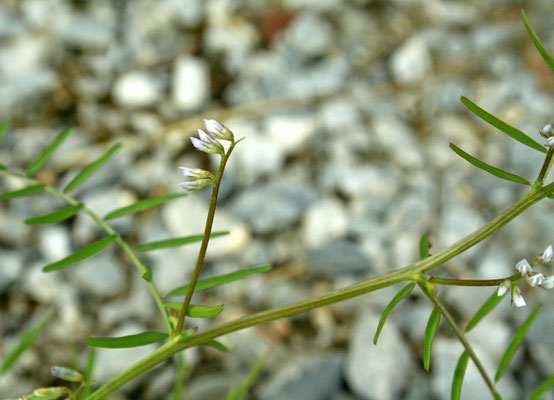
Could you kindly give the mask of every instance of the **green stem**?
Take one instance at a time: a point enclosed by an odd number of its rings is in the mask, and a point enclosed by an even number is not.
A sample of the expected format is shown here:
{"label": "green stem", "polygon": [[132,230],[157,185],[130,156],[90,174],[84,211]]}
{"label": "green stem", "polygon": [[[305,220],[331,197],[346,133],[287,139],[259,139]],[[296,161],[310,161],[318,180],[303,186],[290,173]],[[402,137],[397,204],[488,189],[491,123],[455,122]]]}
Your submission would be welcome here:
{"label": "green stem", "polygon": [[263,323],[293,316],[318,308],[336,303],[405,281],[418,279],[420,273],[430,270],[440,265],[483,240],[537,202],[554,191],[554,182],[542,188],[531,192],[520,201],[478,230],[438,253],[404,268],[319,296],[286,306],[249,315],[196,334],[183,341],[176,337],[154,352],[121,374],[89,396],[86,400],[101,400],[135,377],[167,359],[175,353],[227,334]]}
{"label": "green stem", "polygon": [[190,304],[196,285],[198,281],[205,257],[212,229],[217,203],[217,199],[220,185],[226,164],[230,156],[232,151],[238,142],[233,141],[229,149],[222,158],[219,167],[213,187],[210,204],[205,226],[204,234],[194,270],[185,299],[181,308],[175,330],[173,335],[179,335],[182,330],[186,316],[186,312]]}
{"label": "green stem", "polygon": [[554,161],[553,155],[554,153],[554,147],[550,147],[545,160],[542,167],[534,186],[535,187],[539,188],[543,186],[545,180],[551,168]]}
{"label": "green stem", "polygon": [[513,282],[517,281],[521,278],[521,274],[517,273],[508,277],[498,279],[480,280],[470,280],[454,279],[434,277],[432,275],[427,282],[435,284],[457,286],[498,286],[504,282],[504,281],[509,280]]}
{"label": "green stem", "polygon": [[439,307],[443,316],[456,336],[460,341],[469,354],[483,378],[486,384],[491,392],[494,398],[497,394],[497,392],[493,382],[489,377],[484,367],[468,341],[452,316],[446,308],[435,295],[430,295],[422,283],[418,283],[423,292],[435,305]]}
{"label": "green stem", "polygon": [[[133,249],[127,243],[113,228],[94,212],[85,206],[80,211],[87,215],[109,235],[116,235],[116,241],[121,248],[128,256],[133,264],[142,275],[148,272],[148,268],[139,260]],[[163,319],[168,334],[172,334],[173,330],[161,296],[157,289],[152,282],[145,281],[157,306]],[[76,199],[58,190],[51,186],[46,185],[44,189],[48,192],[71,205],[76,205],[80,204]],[[33,185],[43,183],[34,179],[7,171],[0,171],[0,175],[10,176],[21,180],[28,184]]]}

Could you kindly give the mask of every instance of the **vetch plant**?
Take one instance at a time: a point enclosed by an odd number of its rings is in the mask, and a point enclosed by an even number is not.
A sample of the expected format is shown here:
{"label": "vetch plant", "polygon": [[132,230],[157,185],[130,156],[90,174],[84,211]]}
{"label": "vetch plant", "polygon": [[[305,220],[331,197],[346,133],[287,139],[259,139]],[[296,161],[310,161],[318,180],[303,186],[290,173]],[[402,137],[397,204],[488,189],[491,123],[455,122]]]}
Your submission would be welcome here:
{"label": "vetch plant", "polygon": [[[465,280],[432,276],[428,273],[487,238],[545,197],[554,198],[554,183],[547,184],[546,180],[553,163],[554,135],[551,122],[539,129],[539,134],[547,140],[544,146],[526,134],[496,117],[463,96],[462,103],[473,113],[512,138],[534,150],[545,154],[543,166],[533,183],[525,178],[493,166],[471,155],[451,142],[450,147],[457,154],[475,166],[501,179],[529,186],[529,192],[512,206],[480,228],[450,246],[431,255],[429,239],[426,235],[420,241],[420,260],[409,265],[328,293],[288,305],[256,313],[200,331],[191,319],[196,318],[210,318],[224,312],[224,304],[210,306],[191,303],[195,293],[268,271],[270,266],[239,269],[231,273],[202,280],[201,274],[210,239],[229,233],[212,231],[219,190],[227,162],[238,143],[232,131],[216,120],[205,120],[205,131],[198,129],[198,137],[191,138],[193,146],[200,151],[221,156],[216,174],[193,167],[179,167],[186,179],[180,185],[185,192],[144,199],[125,207],[114,210],[102,217],[98,215],[70,193],[111,159],[121,146],[116,145],[94,162],[83,168],[79,174],[63,188],[57,188],[34,177],[61,144],[72,133],[69,129],[61,133],[31,164],[24,172],[14,171],[0,164],[0,176],[18,179],[26,185],[23,189],[0,194],[0,201],[46,192],[65,202],[67,207],[24,221],[31,225],[60,222],[79,213],[87,214],[104,232],[104,236],[70,255],[43,268],[44,273],[51,273],[69,267],[114,245],[119,246],[144,280],[157,306],[165,331],[141,332],[121,337],[86,338],[86,343],[92,347],[84,373],[62,366],[51,367],[52,375],[68,382],[68,386],[40,388],[19,399],[80,399],[95,400],[104,399],[131,380],[172,357],[177,357],[178,372],[172,398],[181,398],[188,371],[182,356],[183,350],[202,345],[229,351],[217,338],[226,334],[275,320],[289,317],[402,283],[406,284],[383,311],[373,341],[375,345],[395,306],[412,293],[416,286],[434,307],[426,326],[423,354],[423,368],[428,371],[431,367],[432,344],[441,321],[445,321],[464,348],[456,367],[452,383],[451,399],[459,399],[468,362],[474,363],[490,391],[492,399],[501,399],[495,385],[503,376],[530,327],[541,311],[542,305],[536,305],[519,328],[508,346],[493,378],[484,366],[465,335],[482,321],[510,291],[512,304],[518,308],[527,305],[518,285],[523,278],[534,290],[553,289],[554,278],[534,269],[537,265],[551,262],[553,254],[552,243],[529,263],[525,258],[515,264],[516,272],[510,276],[484,280]],[[161,205],[211,185],[212,193],[203,234],[141,244],[134,249],[110,224],[109,220]],[[164,295],[157,289],[152,270],[139,259],[142,252],[184,245],[197,241],[201,243],[192,277],[188,283],[179,286]],[[96,347],[119,348],[142,346],[153,343],[162,343],[155,351],[102,386],[96,387],[92,373]],[[438,286],[459,286],[492,287],[492,294],[463,329],[440,298]],[[0,375],[10,369],[48,322],[44,319],[31,329],[3,360],[0,366]],[[265,363],[265,357],[256,364],[243,384],[229,393],[228,399],[242,399]],[[554,71],[554,61],[544,48],[523,13],[525,23],[535,45],[550,68]],[[554,381],[552,377],[537,387],[529,399],[538,399],[552,387]],[[0,141],[9,126],[5,121],[0,127]],[[171,302],[172,297],[185,295],[182,303]],[[227,141],[229,145],[224,147],[221,141]]]}

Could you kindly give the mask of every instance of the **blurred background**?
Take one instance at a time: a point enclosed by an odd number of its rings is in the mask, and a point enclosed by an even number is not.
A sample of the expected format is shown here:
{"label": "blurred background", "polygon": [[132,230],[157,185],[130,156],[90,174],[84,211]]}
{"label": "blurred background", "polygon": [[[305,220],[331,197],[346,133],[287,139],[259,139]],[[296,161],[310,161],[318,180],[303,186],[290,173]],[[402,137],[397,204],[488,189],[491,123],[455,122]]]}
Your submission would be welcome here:
{"label": "blurred background", "polygon": [[[534,181],[542,164],[543,155],[511,140],[470,113],[458,99],[463,95],[543,143],[537,129],[554,119],[553,77],[528,35],[520,14],[523,7],[547,50],[554,52],[554,5],[551,0],[524,1],[352,0],[2,0],[0,7],[0,118],[13,122],[0,147],[0,163],[22,172],[59,131],[72,126],[76,130],[37,175],[43,181],[62,187],[84,166],[119,141],[124,147],[73,195],[100,215],[145,197],[181,192],[179,165],[213,170],[219,161],[193,149],[189,139],[208,117],[220,120],[245,140],[238,145],[230,161],[221,191],[215,230],[231,230],[231,235],[211,240],[203,277],[271,263],[273,271],[195,295],[194,304],[225,304],[225,311],[214,320],[193,320],[200,329],[264,309],[292,303],[417,261],[419,237],[428,233],[435,253],[484,224],[525,194],[526,189],[475,169],[447,148],[450,141],[487,162]],[[448,399],[454,367],[463,349],[443,323],[434,344],[430,373],[425,373],[421,361],[425,326],[432,307],[419,293],[395,308],[376,347],[371,343],[380,314],[399,286],[302,315],[238,332],[220,339],[231,349],[228,355],[202,347],[185,353],[192,371],[186,399],[221,399],[244,378],[254,363],[266,353],[270,355],[249,399],[353,400]],[[48,376],[51,364],[83,369],[87,352],[86,337],[122,335],[164,328],[141,277],[116,246],[64,271],[45,274],[40,269],[104,235],[85,214],[56,225],[28,226],[22,220],[62,208],[62,202],[44,194],[0,203],[0,354],[5,355],[27,329],[48,312],[54,313],[31,349],[0,381],[0,398],[21,396],[38,387],[62,383]],[[529,307],[511,309],[508,298],[468,336],[492,377],[515,330],[539,302],[547,303],[498,388],[506,400],[523,398],[554,371],[551,294],[520,284]],[[554,241],[551,199],[530,209],[484,243],[432,273],[439,276],[487,279],[511,275],[518,259],[532,259]],[[132,244],[203,232],[210,191],[205,189],[156,209],[109,222]],[[154,280],[163,294],[189,280],[198,249],[195,245],[146,253],[140,258],[152,267]],[[175,379],[175,364],[168,362],[127,384],[113,399],[168,399]],[[494,289],[440,288],[438,293],[463,326]],[[150,346],[136,349],[99,351],[94,373],[102,384],[154,349]],[[490,398],[483,381],[470,362],[461,396],[465,399]],[[21,182],[1,178],[0,192],[21,188]],[[553,274],[552,266],[539,266],[545,274]]]}

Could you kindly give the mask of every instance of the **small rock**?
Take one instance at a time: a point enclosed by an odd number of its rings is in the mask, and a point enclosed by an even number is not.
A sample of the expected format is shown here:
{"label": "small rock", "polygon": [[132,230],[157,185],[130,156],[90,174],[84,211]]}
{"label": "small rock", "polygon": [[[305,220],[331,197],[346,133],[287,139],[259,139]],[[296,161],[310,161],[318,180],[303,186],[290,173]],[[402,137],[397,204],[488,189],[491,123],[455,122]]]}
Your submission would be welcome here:
{"label": "small rock", "polygon": [[273,375],[268,382],[263,385],[258,391],[260,398],[271,400],[292,399],[315,400],[323,400],[328,399],[335,393],[339,391],[341,379],[341,372],[344,356],[339,353],[323,353],[319,352],[314,354],[297,356],[290,360]]}
{"label": "small rock", "polygon": [[[268,117],[265,123],[266,127],[265,131],[267,132],[274,142],[279,144],[285,150],[288,155],[299,153],[313,136],[316,132],[315,120],[307,113],[288,113],[286,114],[278,114]],[[269,146],[276,146],[274,144]]]}
{"label": "small rock", "polygon": [[65,257],[71,253],[71,244],[68,230],[64,227],[59,225],[44,227],[40,232],[38,245],[44,258],[48,263],[56,261]]}
{"label": "small rock", "polygon": [[379,142],[390,154],[393,159],[391,162],[397,163],[405,168],[414,169],[419,168],[423,166],[423,154],[415,134],[403,121],[391,115],[379,115],[374,118],[372,127]]}
{"label": "small rock", "polygon": [[199,58],[189,57],[182,57],[176,61],[173,79],[173,100],[177,108],[183,111],[191,111],[200,108],[208,98],[210,94],[210,74],[208,64],[203,60]]}
{"label": "small rock", "polygon": [[400,398],[400,393],[405,389],[403,384],[408,384],[408,379],[414,368],[414,363],[411,351],[401,337],[393,321],[389,319],[376,346],[372,344],[372,336],[378,324],[379,316],[367,313],[359,318],[351,333],[345,367],[346,379],[353,392],[362,399],[371,400],[375,399],[384,400],[392,400]]}
{"label": "small rock", "polygon": [[88,291],[97,296],[113,296],[124,290],[126,282],[125,277],[117,260],[112,256],[104,253],[87,259],[83,261],[79,264],[68,270],[69,279],[73,281],[74,285],[84,291]]}
{"label": "small rock", "polygon": [[13,251],[2,251],[0,259],[0,293],[7,288],[18,278],[22,275],[23,261],[17,252]]}
{"label": "small rock", "polygon": [[414,83],[421,80],[430,74],[432,66],[432,59],[424,41],[416,37],[411,37],[396,50],[391,56],[390,65],[392,75],[394,80],[401,84],[407,84]]}
{"label": "small rock", "polygon": [[305,12],[298,15],[292,22],[286,31],[282,40],[306,57],[312,57],[324,55],[329,49],[333,41],[334,32],[332,26],[325,20],[317,14]]}
{"label": "small rock", "polygon": [[114,84],[113,95],[116,102],[122,106],[132,108],[147,107],[155,105],[161,99],[161,88],[155,77],[147,73],[134,71],[126,74],[118,78]]}
{"label": "small rock", "polygon": [[373,271],[372,261],[361,251],[358,245],[350,241],[342,239],[336,239],[328,242],[312,251],[308,256],[308,261],[313,270],[336,275],[348,273],[353,274],[367,274]]}
{"label": "small rock", "polygon": [[288,179],[270,183],[248,191],[240,195],[234,202],[232,206],[233,212],[248,223],[256,233],[267,233],[284,228],[300,220],[302,214],[307,208],[311,204],[317,199],[316,193],[305,185],[297,184]]}
{"label": "small rock", "polygon": [[339,201],[331,199],[326,199],[311,206],[306,212],[303,218],[303,236],[308,248],[313,248],[321,245],[325,242],[345,234],[348,228],[348,216],[343,206]]}
{"label": "small rock", "polygon": [[360,114],[354,103],[351,100],[343,98],[335,98],[328,101],[323,104],[319,112],[319,117],[323,126],[325,127],[327,131],[336,133],[338,135],[342,136],[342,132],[347,126],[351,126],[359,124],[361,120]]}

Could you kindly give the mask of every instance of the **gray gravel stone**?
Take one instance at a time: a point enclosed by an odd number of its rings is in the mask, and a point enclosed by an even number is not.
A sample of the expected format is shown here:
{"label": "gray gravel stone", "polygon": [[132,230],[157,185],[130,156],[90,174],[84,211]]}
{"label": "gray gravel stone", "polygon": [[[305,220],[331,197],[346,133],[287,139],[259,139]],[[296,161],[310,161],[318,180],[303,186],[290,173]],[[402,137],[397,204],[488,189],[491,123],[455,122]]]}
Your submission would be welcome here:
{"label": "gray gravel stone", "polygon": [[23,269],[23,261],[17,252],[13,251],[4,251],[6,250],[0,252],[0,292],[6,289],[21,276]]}
{"label": "gray gravel stone", "polygon": [[397,399],[404,388],[403,384],[408,384],[408,379],[414,368],[414,362],[410,350],[402,339],[393,321],[388,321],[384,331],[380,338],[377,346],[372,345],[372,337],[378,324],[379,316],[367,313],[359,318],[351,333],[349,342],[348,353],[345,366],[346,379],[352,391],[362,399],[371,400],[375,399],[384,400],[392,400]]}
{"label": "gray gravel stone", "polygon": [[392,76],[398,83],[405,84],[409,84],[417,82],[429,75],[432,69],[432,60],[428,49],[424,41],[416,37],[412,37],[402,44],[391,56],[390,65]]}
{"label": "gray gravel stone", "polygon": [[297,356],[290,360],[272,376],[270,380],[261,387],[258,391],[260,398],[271,400],[290,399],[317,400],[324,400],[330,398],[334,393],[338,392],[341,380],[341,372],[344,356],[340,353],[332,353],[318,352],[314,354]]}
{"label": "gray gravel stone", "polygon": [[346,211],[341,203],[334,199],[326,199],[322,201],[314,204],[306,211],[303,217],[303,237],[306,244],[307,248],[313,248],[319,246],[332,239],[342,236],[347,232],[349,219]]}
{"label": "gray gravel stone", "polygon": [[322,272],[333,275],[338,275],[347,273],[356,274],[370,273],[373,269],[372,261],[363,253],[358,245],[348,240],[341,239],[337,239],[328,242],[310,252],[308,256],[308,262],[314,271]]}
{"label": "gray gravel stone", "polygon": [[118,78],[114,85],[113,91],[113,95],[117,103],[122,106],[131,108],[140,107],[147,107],[155,105],[160,99],[162,94],[161,91],[162,87],[155,77],[145,72],[133,71],[126,74]]}
{"label": "gray gravel stone", "polygon": [[122,292],[126,284],[126,279],[117,260],[113,256],[103,253],[90,258],[72,267],[68,272],[69,278],[75,286],[96,296],[113,296]]}
{"label": "gray gravel stone", "polygon": [[205,61],[199,58],[191,57],[182,57],[176,61],[174,69],[173,82],[173,101],[175,105],[179,110],[188,111],[196,110],[206,101],[210,93],[209,67]]}

